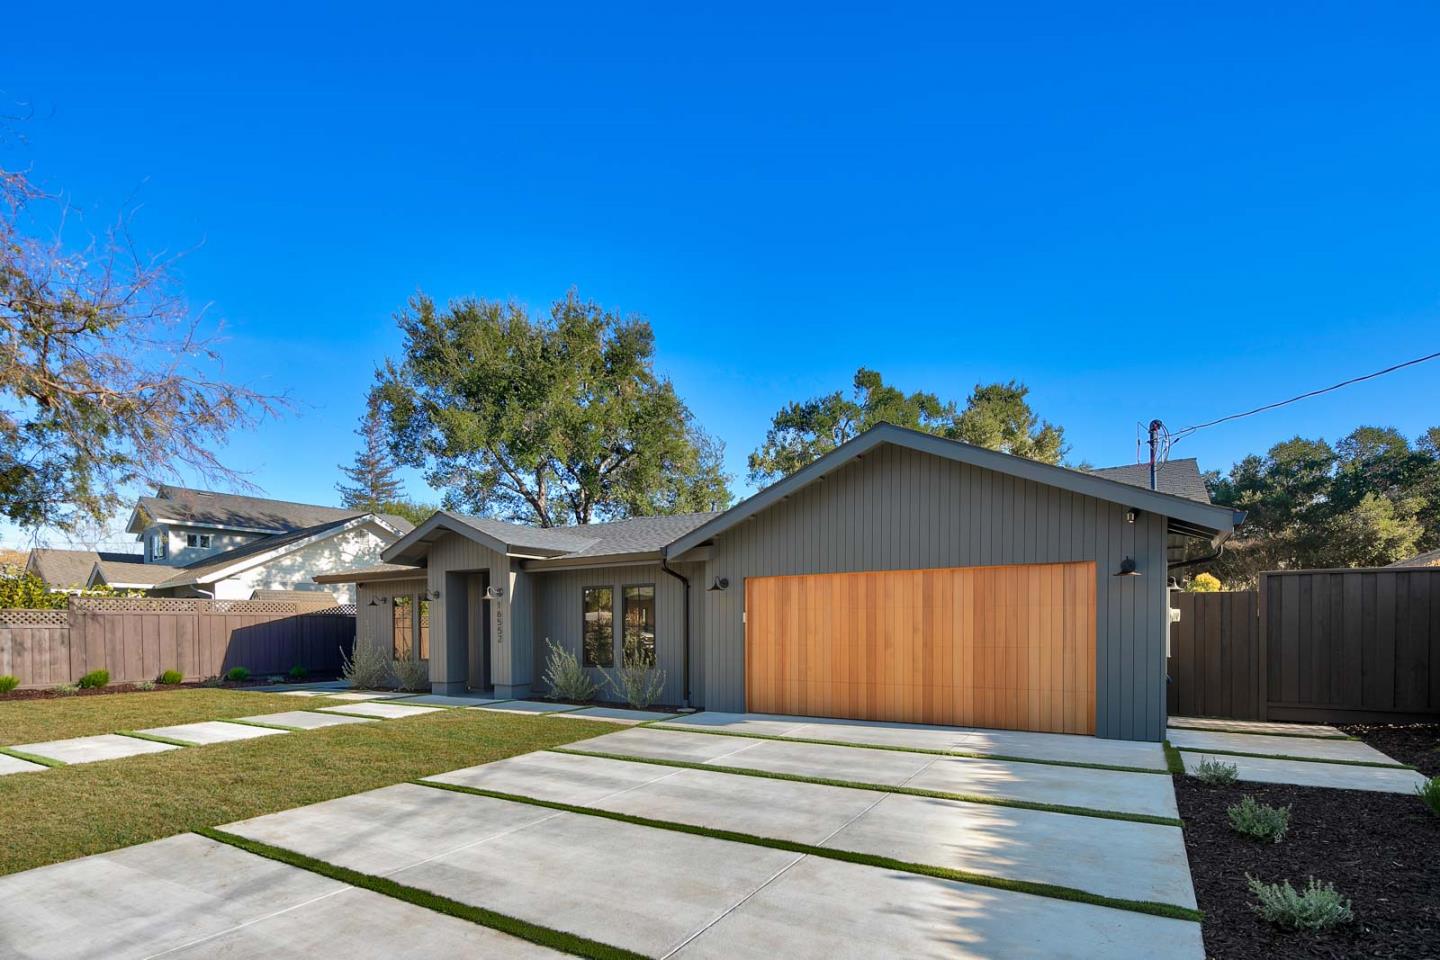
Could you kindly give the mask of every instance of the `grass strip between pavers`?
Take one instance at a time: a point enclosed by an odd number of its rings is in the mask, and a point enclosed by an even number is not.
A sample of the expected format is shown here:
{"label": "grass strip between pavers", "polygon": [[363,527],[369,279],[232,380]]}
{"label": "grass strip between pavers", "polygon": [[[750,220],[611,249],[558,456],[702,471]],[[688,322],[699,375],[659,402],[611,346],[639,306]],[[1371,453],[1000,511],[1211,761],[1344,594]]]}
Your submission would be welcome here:
{"label": "grass strip between pavers", "polygon": [[118,730],[115,734],[127,737],[187,748],[198,746],[200,745],[195,743],[143,732],[130,730]]}
{"label": "grass strip between pavers", "polygon": [[428,780],[414,780],[417,785],[621,822],[639,826],[746,844],[975,885],[1195,922],[1204,919],[1200,911],[1169,904],[1104,896],[1061,885],[1011,879],[968,871],[909,862],[877,855],[826,847],[733,831],[649,818],[612,811]]}
{"label": "grass strip between pavers", "polygon": [[1121,772],[1168,775],[1165,769],[1076,761],[1045,759],[981,752],[959,751],[880,744],[868,744],[825,739],[727,731],[694,727],[665,726],[663,721],[652,721],[636,726],[671,732],[697,733],[708,735],[820,745],[931,755],[956,758],[1017,762]]}
{"label": "grass strip between pavers", "polygon": [[22,760],[52,768],[66,766],[69,765],[63,761],[28,753],[8,747],[0,747],[0,753]]}
{"label": "grass strip between pavers", "polygon": [[1185,775],[1185,770],[1183,760],[1178,749],[1173,746],[1168,739],[1161,742],[1167,762],[1168,772],[1172,775]]}
{"label": "grass strip between pavers", "polygon": [[435,912],[471,922],[552,949],[595,960],[649,960],[645,955],[581,936],[543,926],[518,918],[458,901],[386,878],[364,873],[214,828],[198,828],[194,832],[209,839],[353,886],[406,902]]}
{"label": "grass strip between pavers", "polygon": [[309,728],[296,727],[237,718],[226,718],[224,722],[267,729],[281,730],[287,732],[306,732]]}
{"label": "grass strip between pavers", "polygon": [[1104,810],[982,795],[966,794],[897,785],[889,785],[810,776],[749,768],[727,766],[680,760],[578,750],[556,747],[547,751],[574,756],[590,757],[769,779],[955,801],[1106,819],[1179,827],[1183,826],[1182,820],[1152,815]]}
{"label": "grass strip between pavers", "polygon": [[1186,753],[1207,754],[1300,762],[1376,768],[1385,769],[1416,770],[1413,766],[1391,762],[1387,763],[1372,761],[1296,756],[1292,755],[1269,754],[1230,750],[1190,747],[1179,747],[1180,751]]}

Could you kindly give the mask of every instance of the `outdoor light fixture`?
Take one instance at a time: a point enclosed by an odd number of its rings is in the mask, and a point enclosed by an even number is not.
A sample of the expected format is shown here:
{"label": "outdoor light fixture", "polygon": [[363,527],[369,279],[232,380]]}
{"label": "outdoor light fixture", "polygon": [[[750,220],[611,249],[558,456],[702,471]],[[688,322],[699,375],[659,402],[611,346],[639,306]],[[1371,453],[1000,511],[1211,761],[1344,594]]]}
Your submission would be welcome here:
{"label": "outdoor light fixture", "polygon": [[712,583],[707,589],[707,592],[714,592],[727,590],[729,586],[729,582],[728,578],[722,577],[716,577]]}
{"label": "outdoor light fixture", "polygon": [[503,596],[503,592],[500,588],[493,586],[486,587],[484,598],[486,600],[500,600]]}
{"label": "outdoor light fixture", "polygon": [[1136,568],[1136,561],[1132,558],[1127,556],[1123,559],[1119,571],[1112,575],[1118,577],[1138,577],[1142,575]]}
{"label": "outdoor light fixture", "polygon": [[371,606],[383,605],[388,603],[389,598],[382,596],[376,598],[372,598],[368,605]]}
{"label": "outdoor light fixture", "polygon": [[437,589],[432,591],[429,595],[431,599],[439,599],[441,595],[440,591]]}
{"label": "outdoor light fixture", "polygon": [[1138,515],[1138,510],[1131,509],[1126,511],[1125,518],[1128,524],[1133,524],[1136,522]]}

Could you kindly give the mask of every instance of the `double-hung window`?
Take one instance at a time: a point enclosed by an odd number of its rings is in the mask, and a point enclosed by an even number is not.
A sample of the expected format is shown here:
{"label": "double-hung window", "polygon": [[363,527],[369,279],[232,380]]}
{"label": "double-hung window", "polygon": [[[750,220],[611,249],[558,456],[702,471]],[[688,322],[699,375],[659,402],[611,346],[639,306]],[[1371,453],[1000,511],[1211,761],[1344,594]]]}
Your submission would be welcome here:
{"label": "double-hung window", "polygon": [[583,666],[607,668],[614,665],[613,588],[609,586],[583,588]]}
{"label": "double-hung window", "polygon": [[163,532],[157,532],[152,534],[151,539],[151,556],[152,560],[158,560],[166,558],[167,552],[168,535]]}
{"label": "double-hung window", "polygon": [[212,535],[206,534],[196,534],[192,533],[187,535],[187,546],[192,547],[207,548],[211,547],[212,541]]}
{"label": "double-hung window", "polygon": [[654,666],[656,661],[655,608],[655,584],[642,584],[624,586],[622,590],[623,662],[627,665],[637,665]]}

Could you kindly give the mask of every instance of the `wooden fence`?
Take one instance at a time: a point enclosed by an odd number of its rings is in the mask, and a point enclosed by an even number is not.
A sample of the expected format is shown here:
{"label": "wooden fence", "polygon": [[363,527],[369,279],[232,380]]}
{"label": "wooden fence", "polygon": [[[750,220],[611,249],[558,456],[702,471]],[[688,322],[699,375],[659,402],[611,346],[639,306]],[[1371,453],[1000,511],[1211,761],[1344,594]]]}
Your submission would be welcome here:
{"label": "wooden fence", "polygon": [[234,666],[244,666],[255,675],[284,674],[298,663],[316,674],[339,674],[341,650],[352,651],[356,626],[353,609],[300,604],[286,601],[223,601],[178,599],[72,598],[67,610],[0,610],[0,673],[18,676],[22,687],[43,687],[74,681],[93,669],[107,669],[114,684],[153,679],[166,670],[178,670],[189,680],[220,675]]}
{"label": "wooden fence", "polygon": [[1182,618],[1171,630],[1169,707],[1171,714],[1278,720],[1340,722],[1431,719],[1440,714],[1440,571],[1423,567],[1270,572],[1261,575],[1257,592],[1172,595]]}

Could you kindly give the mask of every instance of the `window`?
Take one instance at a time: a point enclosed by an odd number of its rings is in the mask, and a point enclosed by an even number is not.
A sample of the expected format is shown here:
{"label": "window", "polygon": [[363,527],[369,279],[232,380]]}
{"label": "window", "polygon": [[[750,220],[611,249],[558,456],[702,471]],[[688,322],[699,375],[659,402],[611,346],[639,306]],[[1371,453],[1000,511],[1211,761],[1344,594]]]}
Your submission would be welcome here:
{"label": "window", "polygon": [[212,535],[206,534],[196,534],[192,533],[187,535],[187,547],[210,548],[212,541]]}
{"label": "window", "polygon": [[412,602],[414,598],[409,595],[394,596],[392,607],[393,627],[393,658],[402,660],[410,659],[413,646]]}
{"label": "window", "polygon": [[430,650],[429,638],[430,634],[430,600],[421,596],[418,607],[418,621],[419,659],[428,661]]}
{"label": "window", "polygon": [[583,662],[586,667],[612,667],[614,662],[613,603],[613,587],[586,587],[583,592]]}
{"label": "window", "polygon": [[168,536],[162,532],[155,532],[151,538],[151,556],[153,560],[164,559],[167,555],[167,546]]}
{"label": "window", "polygon": [[655,640],[655,584],[624,586],[622,594],[623,656],[625,664],[642,663],[647,666],[654,666],[656,661]]}

